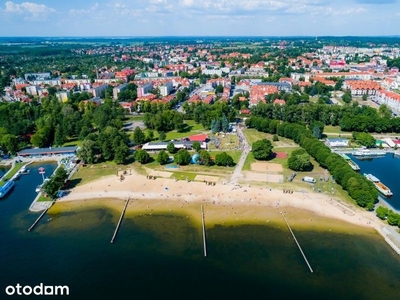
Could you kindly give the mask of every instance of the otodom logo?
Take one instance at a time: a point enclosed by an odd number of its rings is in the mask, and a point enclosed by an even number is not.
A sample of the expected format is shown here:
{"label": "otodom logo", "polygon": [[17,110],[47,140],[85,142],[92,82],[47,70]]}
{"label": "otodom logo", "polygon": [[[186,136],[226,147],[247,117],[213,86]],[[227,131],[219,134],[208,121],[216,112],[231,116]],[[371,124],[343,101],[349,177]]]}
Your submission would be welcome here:
{"label": "otodom logo", "polygon": [[67,286],[51,286],[45,285],[41,283],[33,287],[29,286],[30,285],[22,286],[19,283],[15,286],[10,285],[5,288],[5,290],[6,294],[10,296],[19,295],[30,296],[28,295],[50,296],[58,296],[69,295],[69,287]]}

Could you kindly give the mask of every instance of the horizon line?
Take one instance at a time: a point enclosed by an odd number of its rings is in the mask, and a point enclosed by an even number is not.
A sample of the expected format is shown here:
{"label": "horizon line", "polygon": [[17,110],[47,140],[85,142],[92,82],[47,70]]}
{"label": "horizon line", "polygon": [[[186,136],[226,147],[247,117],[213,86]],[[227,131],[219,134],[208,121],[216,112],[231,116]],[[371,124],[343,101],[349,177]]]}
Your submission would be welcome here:
{"label": "horizon line", "polygon": [[393,34],[389,35],[146,35],[142,36],[110,35],[102,35],[98,36],[94,35],[93,36],[87,35],[81,35],[83,36],[75,35],[51,35],[41,36],[37,35],[27,36],[18,35],[14,36],[0,36],[0,38],[169,38],[173,37],[182,38],[264,38],[277,37],[298,38],[302,38],[306,37],[309,38],[340,37],[391,37],[391,38],[395,37],[399,38],[400,36],[399,34]]}

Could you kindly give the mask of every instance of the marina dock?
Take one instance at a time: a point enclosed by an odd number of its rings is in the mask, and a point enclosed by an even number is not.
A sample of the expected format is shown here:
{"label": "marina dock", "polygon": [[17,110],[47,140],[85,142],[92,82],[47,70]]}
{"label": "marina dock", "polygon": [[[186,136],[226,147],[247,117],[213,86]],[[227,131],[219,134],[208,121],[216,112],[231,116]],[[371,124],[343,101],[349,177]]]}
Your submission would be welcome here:
{"label": "marina dock", "polygon": [[313,270],[306,257],[302,249],[293,232],[284,214],[281,211],[281,214],[285,221],[289,230],[292,235],[292,236],[296,243],[305,261],[311,273],[313,273]]}
{"label": "marina dock", "polygon": [[204,209],[202,204],[201,206],[202,223],[203,242],[204,253],[204,257],[207,257],[207,253],[206,238],[205,226],[204,215]]}
{"label": "marina dock", "polygon": [[112,238],[110,242],[110,243],[114,243],[114,241],[118,232],[120,226],[125,212],[130,200],[130,199],[129,197],[126,201],[125,205],[122,211],[118,222],[116,227]]}
{"label": "marina dock", "polygon": [[37,224],[41,219],[47,212],[49,208],[48,208],[44,210],[32,225],[28,230],[28,232],[32,231]]}

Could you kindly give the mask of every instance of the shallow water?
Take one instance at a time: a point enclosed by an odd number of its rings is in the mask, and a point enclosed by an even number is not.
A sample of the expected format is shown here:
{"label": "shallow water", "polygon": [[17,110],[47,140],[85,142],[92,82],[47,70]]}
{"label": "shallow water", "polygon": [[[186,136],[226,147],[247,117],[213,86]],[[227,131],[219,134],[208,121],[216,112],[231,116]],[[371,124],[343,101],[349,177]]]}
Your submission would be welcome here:
{"label": "shallow water", "polygon": [[15,189],[5,201],[0,202],[0,231],[2,238],[0,248],[2,269],[0,299],[5,295],[4,288],[8,285],[35,285],[42,282],[47,285],[69,285],[71,293],[69,299],[251,299],[255,298],[280,299],[397,299],[400,291],[400,260],[378,234],[368,229],[348,225],[347,234],[332,231],[300,230],[295,224],[292,228],[314,270],[311,274],[289,232],[283,222],[261,225],[215,226],[207,228],[207,243],[208,257],[204,259],[201,228],[198,223],[183,216],[159,214],[126,215],[114,244],[109,244],[119,217],[119,212],[108,209],[81,206],[77,204],[63,212],[46,215],[32,233],[26,230],[38,215],[27,210],[35,193],[31,191],[41,179],[34,174],[22,176]]}

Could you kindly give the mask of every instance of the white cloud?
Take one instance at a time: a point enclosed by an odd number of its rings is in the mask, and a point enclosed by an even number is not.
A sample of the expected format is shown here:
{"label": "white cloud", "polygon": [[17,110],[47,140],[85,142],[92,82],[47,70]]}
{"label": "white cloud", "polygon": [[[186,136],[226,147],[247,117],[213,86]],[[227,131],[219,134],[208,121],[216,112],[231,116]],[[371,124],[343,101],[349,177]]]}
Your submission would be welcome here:
{"label": "white cloud", "polygon": [[24,15],[27,17],[30,17],[34,19],[39,19],[46,18],[49,14],[57,12],[56,11],[56,10],[43,4],[38,4],[31,2],[24,2],[20,4],[15,3],[8,0],[5,4],[5,8],[4,10],[6,13]]}

